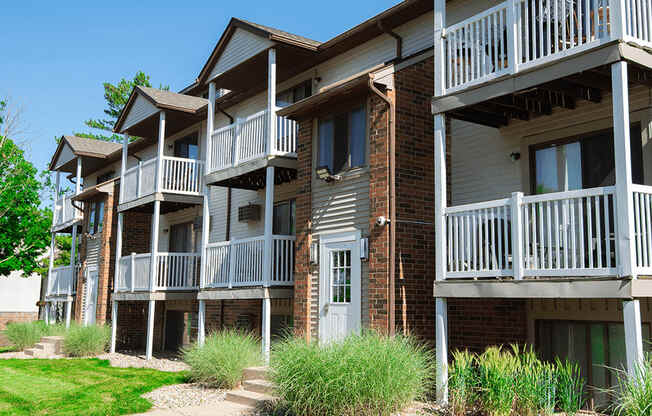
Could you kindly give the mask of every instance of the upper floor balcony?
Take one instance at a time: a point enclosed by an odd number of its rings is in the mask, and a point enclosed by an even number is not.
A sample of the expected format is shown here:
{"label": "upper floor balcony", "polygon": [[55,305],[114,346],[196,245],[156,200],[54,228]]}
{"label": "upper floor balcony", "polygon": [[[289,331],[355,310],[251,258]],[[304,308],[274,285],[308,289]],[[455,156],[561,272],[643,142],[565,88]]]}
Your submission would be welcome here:
{"label": "upper floor balcony", "polygon": [[47,297],[70,296],[74,295],[76,293],[77,281],[77,273],[79,270],[79,266],[71,266],[53,267],[49,276],[46,294]]}
{"label": "upper floor balcony", "polygon": [[[485,83],[532,70],[595,49],[614,41],[631,42],[644,47],[652,47],[652,0],[509,0],[443,29],[438,47],[442,62],[438,68],[442,87],[435,96],[446,96]],[[436,2],[436,8],[445,7],[442,2]]]}
{"label": "upper floor balcony", "polygon": [[65,195],[55,201],[53,208],[53,216],[52,231],[61,231],[66,229],[81,221],[83,217],[83,213],[80,205],[76,206],[73,203],[74,194],[68,194],[70,195]]}
{"label": "upper floor balcony", "polygon": [[[199,286],[200,255],[196,253],[156,253],[153,257],[151,253],[138,254],[134,253],[128,256],[124,256],[119,259],[115,288],[115,292],[145,292],[168,291],[190,291],[197,290]],[[152,259],[155,265],[154,271],[151,269]]]}

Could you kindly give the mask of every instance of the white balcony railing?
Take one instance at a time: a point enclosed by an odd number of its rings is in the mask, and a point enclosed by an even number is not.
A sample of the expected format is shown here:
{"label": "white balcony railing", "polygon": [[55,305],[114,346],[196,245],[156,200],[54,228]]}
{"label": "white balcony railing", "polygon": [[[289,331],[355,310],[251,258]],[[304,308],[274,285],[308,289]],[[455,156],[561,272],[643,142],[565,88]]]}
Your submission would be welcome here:
{"label": "white balcony railing", "polygon": [[296,157],[296,147],[297,125],[295,121],[286,118],[273,115],[276,125],[276,139],[270,143],[269,127],[271,118],[268,110],[264,110],[243,119],[239,119],[236,123],[218,129],[213,132],[211,139],[211,150],[210,165],[207,170],[209,173],[236,166],[245,162],[273,155]]}
{"label": "white balcony railing", "polygon": [[200,261],[200,256],[196,253],[157,253],[156,258],[157,267],[153,283],[151,279],[151,253],[135,254],[120,257],[116,285],[116,291],[121,292],[128,292],[186,290],[194,290],[198,288]]}
{"label": "white balcony railing", "polygon": [[[616,39],[635,42],[645,46],[652,46],[652,0],[508,0],[445,29],[442,50],[445,66],[444,95],[497,78],[506,74],[515,73],[593,48]],[[623,19],[618,19],[622,12]]]}
{"label": "white balcony railing", "polygon": [[264,247],[265,241],[263,236],[259,237],[209,244],[206,251],[206,280],[202,286],[209,288],[216,288],[254,286],[293,286],[294,254],[294,248],[296,237],[275,235],[273,238],[272,269],[271,281],[265,283],[263,271]]}
{"label": "white balcony railing", "polygon": [[[75,195],[67,195],[62,197],[54,202],[53,223],[53,229],[56,229],[73,224],[73,223],[82,219],[83,215],[82,211],[73,206],[72,201],[72,197]],[[76,203],[81,206],[81,203]]]}
{"label": "white balcony railing", "polygon": [[[204,162],[192,159],[164,156],[162,165],[161,186],[161,192],[194,195],[200,195],[203,183],[203,170]],[[157,192],[156,179],[156,174],[158,158],[154,158],[143,162],[125,171],[122,178],[124,182],[123,193],[120,198],[120,203],[126,203]]]}
{"label": "white balcony railing", "polygon": [[78,270],[78,267],[72,266],[65,266],[53,268],[49,275],[47,291],[47,296],[56,296],[71,295],[75,294],[76,290],[77,281],[75,272]]}

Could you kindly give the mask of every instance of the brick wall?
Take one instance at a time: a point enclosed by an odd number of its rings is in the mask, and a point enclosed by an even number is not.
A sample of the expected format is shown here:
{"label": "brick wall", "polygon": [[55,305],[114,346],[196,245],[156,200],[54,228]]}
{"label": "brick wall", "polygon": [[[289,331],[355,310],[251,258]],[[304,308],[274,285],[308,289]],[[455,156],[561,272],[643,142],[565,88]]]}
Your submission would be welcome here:
{"label": "brick wall", "polygon": [[124,213],[123,222],[122,256],[127,256],[133,253],[139,254],[150,252],[151,234],[151,223],[152,215],[148,213],[129,211]]}
{"label": "brick wall", "polygon": [[451,351],[459,349],[467,349],[474,352],[482,352],[486,347],[494,345],[507,345],[513,343],[524,345],[527,341],[527,314],[526,301],[519,299],[476,299],[450,298],[448,302],[448,321],[449,347]]}
{"label": "brick wall", "polygon": [[[146,346],[147,317],[148,313],[148,302],[118,302],[118,321],[116,341],[116,346],[118,350],[145,350]],[[161,351],[163,347],[162,343],[163,337],[163,326],[165,306],[163,301],[157,301],[155,308],[153,351]]]}
{"label": "brick wall", "polygon": [[5,330],[8,323],[30,322],[34,321],[38,319],[38,312],[0,312],[0,330]]}

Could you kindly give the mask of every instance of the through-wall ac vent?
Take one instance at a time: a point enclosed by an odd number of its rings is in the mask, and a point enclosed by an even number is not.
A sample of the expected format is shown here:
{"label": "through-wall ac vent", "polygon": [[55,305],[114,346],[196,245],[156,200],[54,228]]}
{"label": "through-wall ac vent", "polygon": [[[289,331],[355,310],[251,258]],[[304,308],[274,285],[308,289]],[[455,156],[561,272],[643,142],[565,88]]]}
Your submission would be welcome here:
{"label": "through-wall ac vent", "polygon": [[238,222],[252,222],[260,220],[261,206],[257,204],[247,204],[249,205],[238,207]]}

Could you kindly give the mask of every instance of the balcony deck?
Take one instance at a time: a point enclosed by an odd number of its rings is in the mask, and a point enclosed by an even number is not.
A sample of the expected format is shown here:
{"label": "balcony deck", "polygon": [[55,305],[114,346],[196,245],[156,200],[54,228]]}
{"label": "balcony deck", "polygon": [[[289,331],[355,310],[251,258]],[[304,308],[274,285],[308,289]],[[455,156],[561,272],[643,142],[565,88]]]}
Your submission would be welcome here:
{"label": "balcony deck", "polygon": [[52,230],[54,232],[66,232],[74,225],[80,222],[83,218],[83,213],[72,204],[72,197],[75,195],[72,194],[66,195],[54,202],[54,206]]}
{"label": "balcony deck", "polygon": [[53,298],[73,296],[76,292],[77,282],[77,276],[76,272],[80,269],[78,266],[65,266],[53,268],[49,276],[46,294],[46,298]]}
{"label": "balcony deck", "polygon": [[[269,110],[264,110],[243,119],[238,119],[235,123],[215,130],[211,136],[209,164],[207,168],[206,183],[211,185],[228,186],[255,190],[265,188],[265,174],[264,169],[268,166],[276,166],[277,183],[288,181],[296,177],[296,153],[297,125],[295,121],[274,115],[270,116]],[[270,120],[275,120],[275,140],[271,140],[270,127]]]}
{"label": "balcony deck", "polygon": [[203,183],[204,162],[192,159],[164,156],[162,162],[162,171],[160,188],[157,187],[156,176],[158,157],[140,162],[135,166],[125,171],[122,177],[123,183],[123,192],[120,196],[119,212],[132,209],[151,210],[151,205],[156,200],[168,203],[162,205],[162,213],[173,210],[203,203],[202,189]]}

